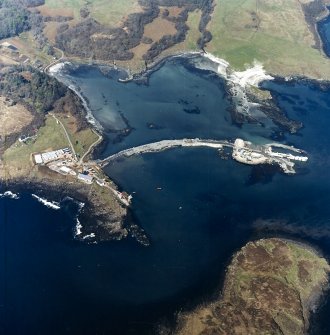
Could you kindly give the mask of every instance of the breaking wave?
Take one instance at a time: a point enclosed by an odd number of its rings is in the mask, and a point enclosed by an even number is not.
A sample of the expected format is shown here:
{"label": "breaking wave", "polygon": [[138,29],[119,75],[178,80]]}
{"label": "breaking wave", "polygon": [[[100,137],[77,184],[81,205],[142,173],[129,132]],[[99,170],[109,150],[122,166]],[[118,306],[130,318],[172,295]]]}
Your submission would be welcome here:
{"label": "breaking wave", "polygon": [[16,194],[10,191],[7,191],[3,193],[0,193],[0,198],[8,198],[12,199],[17,200],[20,198],[19,195],[20,194]]}
{"label": "breaking wave", "polygon": [[48,201],[47,199],[43,198],[40,197],[34,194],[32,194],[33,199],[34,198],[41,203],[47,207],[55,210],[59,210],[61,208],[59,203],[54,201]]}

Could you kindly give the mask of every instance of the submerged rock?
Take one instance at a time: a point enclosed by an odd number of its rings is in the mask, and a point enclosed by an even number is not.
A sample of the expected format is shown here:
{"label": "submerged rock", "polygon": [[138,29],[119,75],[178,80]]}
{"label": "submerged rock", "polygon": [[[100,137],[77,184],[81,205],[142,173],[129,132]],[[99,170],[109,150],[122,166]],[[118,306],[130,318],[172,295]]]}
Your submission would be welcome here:
{"label": "submerged rock", "polygon": [[227,271],[223,292],[219,299],[199,307],[193,311],[179,316],[176,334],[180,335],[209,334],[277,334],[292,335],[304,334],[308,331],[310,312],[315,309],[322,294],[328,283],[329,264],[316,251],[305,245],[291,241],[275,238],[271,238],[249,243],[235,255]]}

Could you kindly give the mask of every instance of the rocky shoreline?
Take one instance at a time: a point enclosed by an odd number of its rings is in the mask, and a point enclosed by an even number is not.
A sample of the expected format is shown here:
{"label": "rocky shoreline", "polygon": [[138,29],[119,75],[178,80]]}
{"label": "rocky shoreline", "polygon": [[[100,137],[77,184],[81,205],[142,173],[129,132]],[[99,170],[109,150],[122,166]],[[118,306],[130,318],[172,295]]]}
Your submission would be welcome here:
{"label": "rocky shoreline", "polygon": [[[136,225],[129,212],[129,208],[120,203],[117,197],[107,189],[94,184],[90,185],[73,180],[65,176],[60,175],[51,171],[46,167],[40,167],[36,177],[22,177],[0,180],[0,185],[2,194],[8,191],[15,193],[27,193],[34,194],[49,201],[54,201],[60,204],[66,197],[83,204],[82,208],[77,212],[77,218],[76,227],[73,227],[75,238],[81,241],[92,243],[103,242],[113,240],[120,240],[129,236],[133,237],[137,242],[144,246],[148,246],[150,242],[143,229]],[[116,189],[116,185],[112,184],[113,188]]]}

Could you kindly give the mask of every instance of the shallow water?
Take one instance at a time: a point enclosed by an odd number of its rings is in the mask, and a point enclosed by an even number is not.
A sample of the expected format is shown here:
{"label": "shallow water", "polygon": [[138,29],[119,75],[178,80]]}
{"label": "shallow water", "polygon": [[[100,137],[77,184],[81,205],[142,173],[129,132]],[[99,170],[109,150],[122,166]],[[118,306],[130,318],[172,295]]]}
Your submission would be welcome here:
{"label": "shallow water", "polygon": [[[274,128],[271,122],[268,128],[264,128],[247,125],[242,128],[233,127],[230,114],[228,110],[231,105],[225,90],[224,82],[213,72],[194,69],[189,61],[184,58],[178,58],[168,61],[157,71],[152,74],[148,85],[131,82],[123,84],[117,81],[118,73],[110,70],[108,76],[103,76],[97,67],[80,67],[76,70],[71,69],[65,78],[70,84],[79,86],[88,100],[95,117],[105,129],[109,144],[102,154],[103,157],[127,148],[164,139],[191,138],[196,137],[218,139],[242,137],[248,137],[256,141],[258,137],[269,136]],[[127,127],[132,130],[126,137],[124,131]]]}
{"label": "shallow water", "polygon": [[[284,141],[306,150],[311,160],[300,168],[297,175],[289,176],[266,169],[256,168],[221,159],[217,151],[212,149],[175,149],[155,154],[147,154],[118,161],[106,167],[107,174],[125,190],[133,194],[132,215],[150,237],[151,247],[145,248],[130,239],[90,246],[74,240],[72,236],[75,210],[66,202],[58,212],[48,209],[26,194],[20,200],[0,199],[1,259],[0,284],[0,317],[4,330],[9,334],[149,334],[165,316],[171,322],[176,311],[209,297],[218,288],[220,279],[232,253],[252,238],[277,235],[304,239],[319,247],[326,255],[330,254],[329,204],[330,196],[328,129],[330,122],[330,93],[308,83],[299,84],[270,82],[264,85],[274,92],[280,105],[290,117],[302,120],[306,126],[296,135],[288,135]],[[258,125],[246,125],[240,128],[232,124],[228,110],[229,102],[222,81],[207,71],[194,70],[185,60],[169,61],[151,76],[149,86],[117,83],[115,71],[105,77],[94,67],[82,67],[66,75],[66,79],[80,86],[98,120],[107,131],[109,142],[101,156],[106,156],[121,149],[162,139],[190,137],[229,139],[240,137],[258,143],[267,142],[276,127],[270,123],[264,128]],[[127,128],[123,116],[134,130],[120,142],[115,141],[117,134],[109,130]],[[322,330],[317,334],[327,334],[328,322],[324,317],[317,322]],[[197,109],[200,113],[187,113],[184,109]],[[157,126],[150,130],[150,124]]]}

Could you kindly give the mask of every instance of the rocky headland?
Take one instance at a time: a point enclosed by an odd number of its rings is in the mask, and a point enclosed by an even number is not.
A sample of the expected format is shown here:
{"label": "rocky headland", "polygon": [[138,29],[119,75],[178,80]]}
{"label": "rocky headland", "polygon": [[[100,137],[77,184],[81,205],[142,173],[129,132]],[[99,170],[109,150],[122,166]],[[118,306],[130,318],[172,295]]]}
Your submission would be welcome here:
{"label": "rocky headland", "polygon": [[238,334],[300,335],[305,334],[309,329],[310,314],[317,308],[320,298],[328,285],[329,264],[325,259],[309,246],[297,242],[276,238],[271,238],[250,242],[235,254],[226,272],[224,287],[218,298],[211,302],[203,304],[192,311],[181,314],[178,319],[177,335]]}

